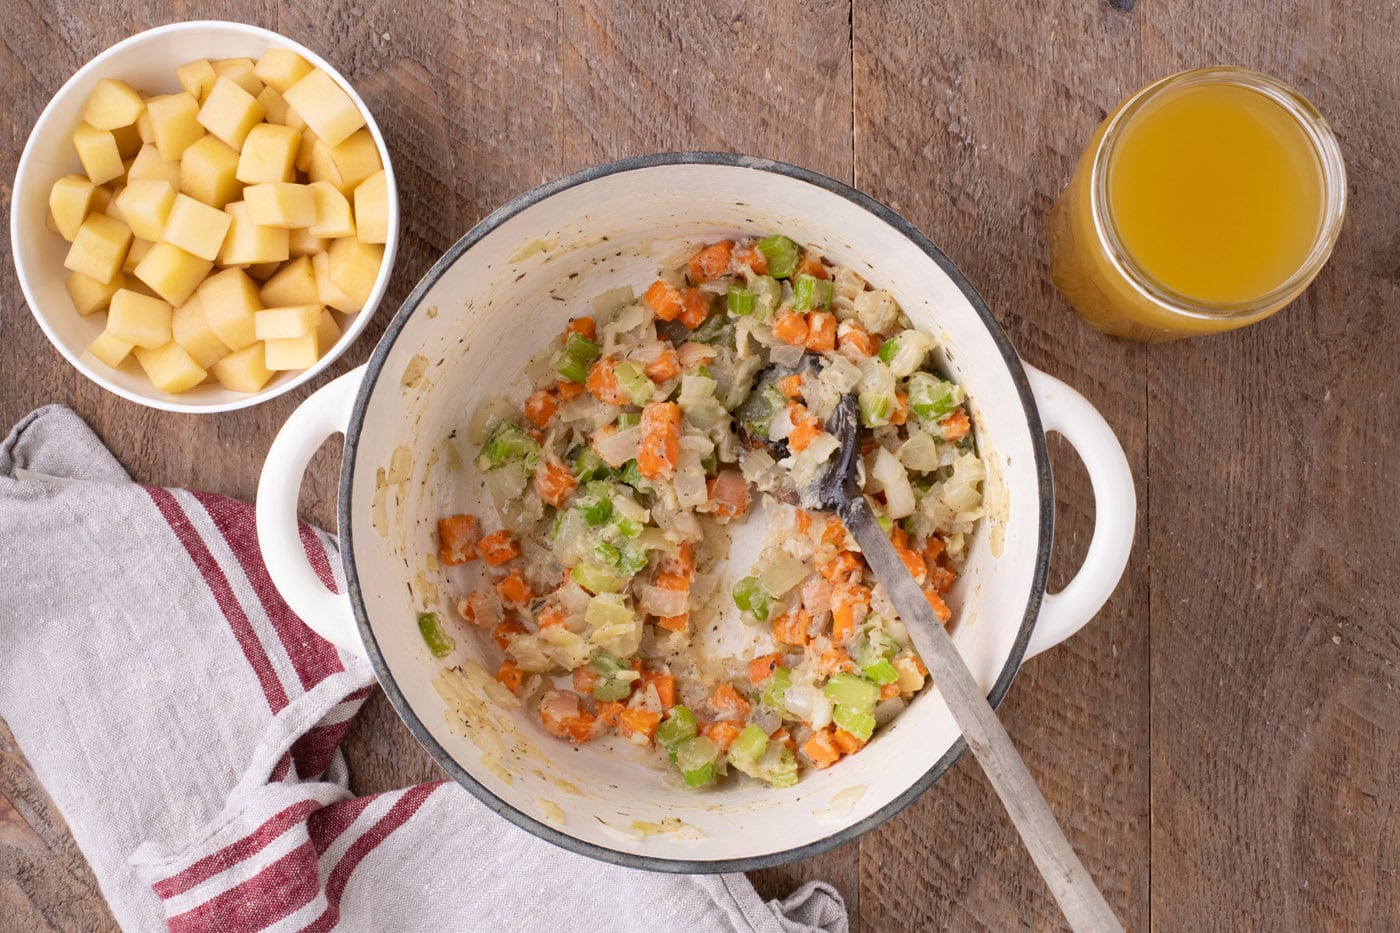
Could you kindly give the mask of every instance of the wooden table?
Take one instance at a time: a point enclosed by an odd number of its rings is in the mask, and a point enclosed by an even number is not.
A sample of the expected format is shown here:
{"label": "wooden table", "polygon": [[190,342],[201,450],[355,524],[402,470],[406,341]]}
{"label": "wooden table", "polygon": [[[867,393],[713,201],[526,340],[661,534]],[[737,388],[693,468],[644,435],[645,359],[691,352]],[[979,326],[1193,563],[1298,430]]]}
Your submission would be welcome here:
{"label": "wooden table", "polygon": [[[798,163],[853,184],[890,204],[936,240],[978,287],[1025,358],[1077,386],[1114,425],[1134,467],[1140,505],[1135,553],[1116,595],[1087,631],[1026,666],[1002,710],[1009,729],[1080,854],[1132,929],[1394,929],[1400,926],[1400,626],[1400,526],[1393,511],[1400,492],[1400,255],[1400,110],[1400,7],[1388,2],[1142,2],[1127,14],[1093,0],[1043,0],[1039,3],[795,0],[630,3],[599,0],[326,4],[245,2],[179,4],[178,18],[235,18],[277,30],[318,50],[348,74],[372,107],[391,146],[403,198],[403,238],[390,296],[367,334],[336,366],[336,374],[364,361],[397,302],[449,243],[514,193],[590,164],[630,154],[683,148],[737,150]],[[1210,62],[1254,66],[1296,85],[1325,112],[1340,137],[1350,173],[1348,222],[1330,266],[1287,313],[1231,335],[1152,347],[1109,340],[1084,327],[1052,289],[1046,262],[1045,217],[1080,148],[1111,106],[1149,78]],[[974,762],[965,758],[926,796],[865,838],[817,858],[753,876],[770,897],[809,877],[830,879],[845,895],[856,930],[1057,928],[1062,921]],[[108,396],[63,362],[28,315],[9,262],[0,273],[0,427],[51,401],[74,407],[139,480],[251,497],[265,446],[306,390],[242,412],[203,418],[159,413]],[[90,872],[7,731],[0,727],[0,923],[10,929],[101,929],[113,926]],[[88,58],[124,36],[178,17],[163,4],[98,2],[55,13],[46,2],[0,2],[0,152],[5,198],[23,142],[48,97]],[[441,775],[379,695],[367,704],[346,745],[356,790],[369,793]],[[1070,578],[1093,523],[1083,468],[1056,443],[1058,521],[1054,580]],[[307,477],[306,518],[332,527],[338,450],[328,445]]]}

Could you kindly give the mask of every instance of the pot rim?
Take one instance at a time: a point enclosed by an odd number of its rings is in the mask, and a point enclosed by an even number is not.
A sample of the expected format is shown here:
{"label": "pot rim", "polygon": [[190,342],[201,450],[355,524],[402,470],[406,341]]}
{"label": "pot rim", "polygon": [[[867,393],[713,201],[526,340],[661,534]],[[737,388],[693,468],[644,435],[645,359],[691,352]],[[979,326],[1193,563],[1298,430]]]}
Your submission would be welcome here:
{"label": "pot rim", "polygon": [[371,354],[345,430],[337,510],[340,557],[357,626],[380,686],[414,737],[449,775],[488,808],[531,834],[570,851],[624,867],[671,873],[717,873],[763,869],[811,857],[855,839],[896,815],[932,786],[964,754],[967,740],[960,736],[934,765],[894,799],[867,817],[804,845],[761,855],[702,861],[638,855],[581,840],[514,807],[481,784],[442,747],[407,701],[387,665],[366,612],[353,556],[353,524],[350,505],[359,436],[368,404],[394,344],[430,289],[466,251],[515,215],[560,192],[613,174],[674,165],[710,165],[768,172],[801,180],[840,196],[891,226],[933,260],[959,288],[990,334],[1017,389],[1030,434],[1040,500],[1039,534],[1030,595],[1012,648],[987,697],[994,709],[1004,699],[1020,666],[1046,591],[1053,532],[1054,493],[1047,443],[1037,407],[1023,364],[984,300],[964,275],[928,237],[883,203],[829,176],[787,163],[731,153],[704,151],[685,151],[634,156],[592,166],[544,184],[511,199],[477,223],[433,264],[405,299]]}

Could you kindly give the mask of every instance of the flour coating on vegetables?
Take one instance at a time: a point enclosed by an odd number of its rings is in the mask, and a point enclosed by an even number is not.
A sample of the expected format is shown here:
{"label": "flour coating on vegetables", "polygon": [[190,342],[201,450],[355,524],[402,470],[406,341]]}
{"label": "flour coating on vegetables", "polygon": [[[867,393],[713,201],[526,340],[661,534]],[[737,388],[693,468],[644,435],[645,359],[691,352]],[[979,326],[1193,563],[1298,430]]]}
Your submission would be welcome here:
{"label": "flour coating on vegetables", "polygon": [[[501,659],[495,678],[558,739],[578,744],[615,734],[668,762],[686,786],[702,787],[743,775],[779,788],[795,784],[805,768],[827,768],[859,750],[926,685],[927,673],[892,605],[839,520],[813,510],[804,495],[839,449],[825,425],[842,397],[854,392],[860,413],[860,482],[899,553],[945,624],[953,615],[944,600],[965,558],[965,540],[982,518],[984,467],[976,452],[962,389],[936,371],[933,338],[911,328],[893,296],[781,234],[711,243],[647,287],[640,299],[616,290],[594,302],[594,316],[574,318],[549,350],[549,364],[522,407],[498,401],[477,412],[470,429],[479,472],[495,503],[497,530],[484,534],[475,515],[450,515],[439,520],[439,559],[446,567],[481,560],[483,583],[458,601],[459,621],[420,613],[419,630],[435,657],[451,655],[458,628],[477,627],[492,639]],[[763,497],[768,539],[748,575],[720,593],[716,585],[727,550],[726,525],[747,521],[757,497]],[[737,612],[752,629],[745,656],[715,655],[702,638],[721,612]]]}

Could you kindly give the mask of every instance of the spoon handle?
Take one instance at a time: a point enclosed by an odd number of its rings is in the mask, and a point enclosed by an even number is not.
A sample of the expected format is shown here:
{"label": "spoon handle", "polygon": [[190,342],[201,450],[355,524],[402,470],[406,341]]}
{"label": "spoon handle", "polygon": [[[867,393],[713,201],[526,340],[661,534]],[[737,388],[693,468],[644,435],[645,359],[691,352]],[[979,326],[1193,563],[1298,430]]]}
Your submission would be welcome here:
{"label": "spoon handle", "polygon": [[1073,931],[1122,931],[1121,924],[1073,850],[1005,730],[925,596],[893,548],[864,495],[855,494],[842,503],[838,511],[857,542],[876,578],[884,587],[965,738],[1003,804]]}

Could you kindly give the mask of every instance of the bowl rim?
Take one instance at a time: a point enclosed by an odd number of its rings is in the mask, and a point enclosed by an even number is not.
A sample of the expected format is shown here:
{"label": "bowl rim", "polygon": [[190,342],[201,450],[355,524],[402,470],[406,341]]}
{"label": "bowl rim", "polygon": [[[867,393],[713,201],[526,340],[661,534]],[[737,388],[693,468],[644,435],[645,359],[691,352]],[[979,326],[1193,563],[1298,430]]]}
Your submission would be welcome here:
{"label": "bowl rim", "polygon": [[[388,146],[370,108],[342,72],[308,47],[280,33],[254,25],[228,20],[194,20],[167,24],[142,31],[117,42],[88,60],[57,90],[41,112],[29,134],[17,165],[10,206],[10,231],[12,260],[27,306],[51,345],[80,373],[101,388],[127,400],[153,409],[188,414],[211,414],[252,407],[292,391],[320,375],[357,341],[381,302],[391,280],[400,230],[399,194]],[[84,360],[82,351],[74,352],[60,341],[30,286],[30,275],[20,262],[22,236],[27,235],[15,206],[15,193],[38,179],[27,177],[43,168],[35,148],[39,130],[50,120],[59,101],[69,95],[80,82],[136,45],[167,35],[210,29],[255,37],[288,48],[330,75],[360,109],[377,147],[386,176],[389,199],[389,226],[383,261],[368,301],[342,334],[333,349],[312,366],[280,384],[230,401],[203,404],[178,401],[179,396],[157,397],[134,392],[117,384]]]}
{"label": "bowl rim", "polygon": [[534,835],[567,850],[624,867],[669,873],[714,873],[758,870],[814,856],[854,839],[893,817],[926,791],[964,754],[967,740],[960,736],[930,769],[882,808],[817,840],[777,852],[715,860],[690,860],[636,854],[581,840],[534,817],[495,795],[460,765],[430,733],[399,688],[385,660],[368,617],[354,560],[354,527],[350,506],[358,443],[367,407],[393,346],[431,288],[465,252],[512,217],[555,194],[614,174],[675,165],[705,165],[767,172],[800,180],[842,197],[893,227],[933,260],[958,287],[987,328],[1016,387],[1030,434],[1040,500],[1037,548],[1029,598],[1008,658],[987,694],[994,709],[1006,695],[1021,663],[1045,594],[1053,534],[1054,493],[1047,443],[1037,405],[1021,360],[980,294],[932,241],[888,206],[844,183],[811,170],[778,161],[723,152],[687,151],[634,156],[592,166],[519,194],[478,222],[434,263],[403,302],[372,353],[357,392],[344,435],[337,510],[340,557],[355,621],[380,685],[409,731],[449,775],[492,811]]}

